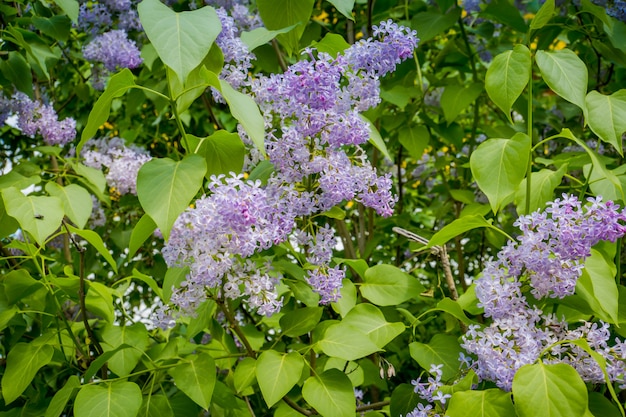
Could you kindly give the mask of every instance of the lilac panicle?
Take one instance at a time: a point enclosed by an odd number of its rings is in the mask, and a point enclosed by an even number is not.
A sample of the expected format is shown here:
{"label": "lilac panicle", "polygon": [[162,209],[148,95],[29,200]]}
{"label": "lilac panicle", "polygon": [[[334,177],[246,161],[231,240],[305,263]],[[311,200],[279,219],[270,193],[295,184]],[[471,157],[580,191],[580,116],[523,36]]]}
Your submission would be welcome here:
{"label": "lilac panicle", "polygon": [[[0,113],[8,114],[12,113],[17,115],[17,124],[19,128],[25,135],[32,136],[37,134],[41,135],[45,143],[49,145],[64,145],[75,139],[76,135],[76,123],[74,119],[70,118],[59,120],[57,114],[51,105],[36,101],[31,100],[26,94],[19,92],[13,96],[12,100],[4,99],[4,103],[0,103],[4,108],[0,109]],[[2,122],[7,121],[5,116]]]}
{"label": "lilac panicle", "polygon": [[83,54],[86,59],[93,62],[101,62],[107,70],[112,72],[120,68],[136,68],[143,62],[140,56],[140,52],[134,41],[128,39],[127,34],[124,30],[119,29],[110,31],[98,36],[83,48]]}
{"label": "lilac panicle", "polygon": [[[529,286],[531,294],[536,298],[561,298],[573,294],[587,257],[591,255],[591,248],[601,240],[615,241],[626,234],[626,215],[611,201],[604,203],[600,197],[589,200],[585,206],[575,197],[566,195],[549,204],[547,210],[520,217],[515,224],[520,228],[521,234],[515,242],[510,242],[497,254],[497,259],[489,262],[476,282],[476,295],[485,315],[494,319],[488,327],[473,325],[463,337],[463,347],[477,358],[471,365],[481,379],[493,381],[502,389],[510,390],[514,374],[522,365],[535,363],[546,348],[562,341],[584,339],[605,358],[611,379],[624,384],[626,365],[623,354],[625,344],[619,341],[613,346],[608,346],[609,334],[607,324],[586,323],[574,329],[550,315],[546,315],[536,307],[532,308],[522,290],[523,286]],[[554,346],[542,360],[547,363],[568,363],[574,367],[586,382],[603,382],[603,375],[595,361],[582,349],[572,344],[565,343]]]}
{"label": "lilac panicle", "polygon": [[116,137],[112,138],[92,139],[86,143],[82,155],[85,165],[99,169],[105,168],[106,172],[106,179],[108,186],[112,188],[114,192],[121,195],[130,194],[137,195],[136,186],[138,172],[142,165],[152,159],[146,151],[135,146],[127,147],[122,139]]}

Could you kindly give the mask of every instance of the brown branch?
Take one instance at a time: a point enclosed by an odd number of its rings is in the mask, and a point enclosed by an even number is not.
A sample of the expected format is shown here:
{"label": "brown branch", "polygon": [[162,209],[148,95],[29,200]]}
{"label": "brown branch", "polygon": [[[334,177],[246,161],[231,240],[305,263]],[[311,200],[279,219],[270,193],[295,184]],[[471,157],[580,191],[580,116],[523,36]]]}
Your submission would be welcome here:
{"label": "brown branch", "polygon": [[361,405],[356,408],[356,412],[360,412],[365,411],[379,409],[390,404],[390,400],[385,400],[387,401],[374,402],[376,403]]}

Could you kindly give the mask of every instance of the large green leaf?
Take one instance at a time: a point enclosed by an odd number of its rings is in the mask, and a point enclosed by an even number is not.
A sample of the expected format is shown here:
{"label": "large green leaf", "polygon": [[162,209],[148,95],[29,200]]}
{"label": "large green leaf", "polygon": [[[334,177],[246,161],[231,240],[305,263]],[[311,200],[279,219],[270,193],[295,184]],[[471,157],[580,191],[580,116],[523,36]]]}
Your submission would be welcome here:
{"label": "large green leaf", "polygon": [[399,304],[416,297],[426,289],[412,276],[392,265],[384,264],[380,264],[369,268],[365,272],[363,277],[364,281],[360,288],[361,294],[370,301],[375,304],[381,306],[386,306]]}
{"label": "large green leaf", "polygon": [[83,130],[80,141],[76,148],[76,154],[79,155],[81,150],[85,143],[97,133],[99,127],[107,121],[110,113],[111,103],[114,98],[120,97],[126,93],[131,88],[135,85],[134,76],[129,69],[124,69],[112,76],[109,80],[106,89],[98,99],[89,114],[88,120]]}
{"label": "large green leaf", "polygon": [[50,196],[26,196],[20,191],[14,187],[10,187],[2,190],[1,192],[7,214],[17,220],[23,230],[31,234],[35,240],[39,245],[43,245],[46,239],[60,227],[64,215],[63,204],[59,198]]}
{"label": "large green leaf", "polygon": [[272,30],[277,30],[298,24],[293,30],[287,33],[278,35],[278,40],[285,48],[290,55],[299,49],[299,41],[304,31],[306,25],[312,13],[314,0],[257,0],[256,3],[261,17],[267,29]]}
{"label": "large green leaf", "polygon": [[145,211],[154,221],[167,240],[172,227],[177,218],[187,207],[189,203],[202,186],[206,169],[205,159],[197,155],[188,155],[182,160],[177,162],[167,158],[155,158],[143,165],[138,172],[137,183],[137,194],[140,202]]}
{"label": "large green leaf", "polygon": [[475,390],[456,392],[452,395],[446,414],[448,417],[463,417],[467,416],[480,417],[492,417],[515,416],[515,410],[511,398],[511,394],[495,388],[480,391]]}
{"label": "large green leaf", "polygon": [[133,345],[133,349],[123,349],[108,360],[109,368],[119,376],[121,377],[129,375],[138,363],[148,345],[149,340],[149,336],[145,326],[141,323],[136,323],[129,326],[120,326],[108,324],[103,328],[101,334],[103,350],[106,352],[114,349],[123,344]]}
{"label": "large green leaf", "polygon": [[52,346],[35,341],[30,343],[16,343],[9,352],[6,358],[6,367],[1,381],[2,395],[6,404],[10,403],[17,399],[24,391],[29,386],[39,369],[46,365],[51,361],[54,350]]}
{"label": "large green leaf", "polygon": [[412,412],[417,406],[421,398],[415,392],[415,385],[404,383],[395,387],[391,395],[390,406],[390,410],[391,416],[405,416]]}
{"label": "large green leaf", "polygon": [[546,203],[554,199],[554,191],[561,183],[563,177],[567,169],[567,165],[563,164],[556,172],[549,169],[543,169],[537,172],[531,173],[531,188],[529,209],[528,213],[526,213],[526,183],[527,179],[523,180],[518,189],[515,196],[516,207],[519,214],[530,214],[536,210],[544,208]]}
{"label": "large green leaf", "polygon": [[138,417],[175,417],[174,411],[167,396],[163,395],[149,395],[144,397],[144,402],[143,400],[142,406],[139,412]]}
{"label": "large green leaf", "polygon": [[541,7],[533,18],[530,25],[531,30],[539,29],[543,27],[551,20],[555,13],[555,0],[547,0]]}
{"label": "large green leaf", "polygon": [[525,177],[530,151],[531,142],[527,135],[518,132],[510,139],[489,139],[482,143],[472,154],[470,158],[470,165],[472,173],[478,185],[488,198],[493,212],[497,212],[505,201],[511,197]]}
{"label": "large green leaf", "polygon": [[256,380],[256,360],[250,357],[246,357],[237,363],[237,366],[233,375],[233,381],[234,387],[237,393],[241,393],[252,385]]}
{"label": "large green leaf", "polygon": [[375,345],[382,349],[405,330],[405,325],[400,322],[388,322],[380,310],[372,304],[362,303],[353,307],[342,321],[345,324],[350,325],[360,330],[367,335],[373,341]]}
{"label": "large green leaf", "polygon": [[576,293],[582,297],[590,306],[594,311],[594,313],[605,321],[611,323],[618,323],[619,295],[617,285],[615,279],[616,271],[616,267],[613,262],[609,263],[601,253],[592,248],[591,256],[586,258],[585,263],[585,267],[581,276],[576,283]]}
{"label": "large green leaf", "polygon": [[587,110],[585,99],[587,93],[588,75],[587,67],[583,61],[572,50],[566,49],[554,51],[537,51],[536,56],[536,61],[541,73],[543,79],[553,91],[561,97],[581,108],[586,116]]}
{"label": "large green leaf", "polygon": [[251,51],[262,45],[266,44],[275,38],[277,35],[289,32],[297,26],[293,25],[288,27],[277,30],[269,30],[264,27],[259,27],[252,30],[248,32],[241,32],[241,40],[248,48]]}
{"label": "large green leaf", "polygon": [[292,352],[288,354],[283,354],[273,350],[267,350],[260,355],[257,360],[255,369],[256,377],[264,399],[268,407],[272,406],[288,393],[299,380],[304,366],[304,361],[300,354],[296,352]]}
{"label": "large green leaf", "polygon": [[81,385],[79,378],[75,375],[71,375],[63,387],[55,393],[47,409],[44,417],[59,417],[63,412],[65,408],[67,403],[72,396],[74,391]]}
{"label": "large green leaf", "polygon": [[349,361],[359,359],[381,350],[365,332],[347,323],[340,322],[329,326],[326,330],[321,340],[319,340],[318,345],[323,352],[329,356],[343,359]]}
{"label": "large green leaf", "polygon": [[355,0],[328,0],[328,2],[332,4],[338,11],[350,20],[354,20],[352,13],[353,7],[354,9]]}
{"label": "large green leaf", "polygon": [[410,356],[419,363],[422,368],[429,369],[431,365],[443,365],[442,369],[442,380],[447,381],[458,375],[460,365],[459,360],[459,354],[462,350],[456,337],[450,335],[439,333],[434,336],[428,344],[417,342],[412,342],[409,346]]}
{"label": "large green leaf", "polygon": [[3,238],[15,232],[19,226],[18,222],[14,218],[7,214],[4,204],[3,198],[0,198],[0,238]]}
{"label": "large green leaf", "polygon": [[558,364],[546,365],[540,362],[532,365],[525,365],[518,370],[513,380],[512,390],[515,401],[515,409],[519,417],[546,417],[563,416],[572,417],[583,416],[587,409],[587,402],[588,396],[586,387],[579,374],[569,364]]}
{"label": "large green leaf", "polygon": [[76,228],[70,225],[67,226],[71,233],[78,235],[83,238],[95,248],[105,259],[113,269],[117,273],[117,265],[115,261],[109,251],[104,244],[100,235],[94,231],[88,230],[84,230]]}
{"label": "large green leaf", "polygon": [[216,382],[216,367],[213,359],[208,353],[199,353],[187,357],[185,361],[168,372],[173,377],[177,387],[196,403],[205,409],[208,409]]}
{"label": "large green leaf", "polygon": [[440,103],[444,113],[444,116],[448,124],[452,123],[457,117],[462,112],[468,107],[479,97],[483,90],[483,87],[481,83],[472,83],[467,85],[453,84],[446,86],[441,96]]}
{"label": "large green leaf", "polygon": [[430,133],[427,127],[422,125],[417,126],[409,126],[401,127],[398,132],[398,138],[403,147],[407,149],[411,157],[417,160],[421,159],[427,146],[428,146],[430,139]]}
{"label": "large green leaf", "polygon": [[309,377],[304,383],[302,390],[302,394],[305,400],[323,417],[354,417],[356,404],[353,388],[349,378],[342,371],[335,369],[330,369],[320,374]]}
{"label": "large green leaf", "polygon": [[76,23],[78,19],[79,9],[79,4],[77,0],[55,0],[54,2],[61,8],[74,23]]}
{"label": "large green leaf", "polygon": [[136,417],[142,404],[142,399],[141,390],[138,385],[132,382],[124,381],[120,382],[109,383],[105,382],[99,385],[86,385],[81,388],[77,395],[74,405],[74,417]]}
{"label": "large green leaf", "polygon": [[291,337],[296,337],[304,334],[312,330],[318,324],[323,312],[323,308],[319,307],[304,307],[286,313],[281,317],[279,321],[282,332],[284,334]]}
{"label": "large green leaf", "polygon": [[485,227],[494,229],[498,229],[494,226],[481,215],[466,215],[449,223],[431,237],[426,247],[430,247],[443,245],[453,238],[473,229]]}
{"label": "large green leaf", "polygon": [[233,172],[239,174],[243,167],[246,150],[244,145],[241,139],[237,133],[231,133],[224,130],[220,130],[205,138],[197,138],[188,134],[188,138],[195,143],[193,152],[205,157],[207,164],[207,171],[205,175],[208,178],[213,175],[226,174]]}
{"label": "large green leaf", "polygon": [[626,89],[622,89],[609,96],[603,95],[595,91],[591,91],[586,97],[586,103],[588,111],[588,123],[593,132],[597,135],[604,141],[610,143],[621,154],[623,153],[622,144],[622,136],[626,129]]}
{"label": "large green leaf", "polygon": [[54,182],[48,182],[45,187],[46,191],[51,195],[57,197],[62,201],[65,214],[78,228],[82,229],[86,224],[92,212],[93,204],[90,194],[85,188],[75,184],[71,184],[64,187]]}
{"label": "large green leaf", "polygon": [[411,22],[413,27],[418,31],[421,42],[427,42],[445,31],[457,22],[461,14],[462,8],[451,8],[449,13],[444,14],[428,11],[417,13]]}
{"label": "large green leaf", "polygon": [[213,8],[206,6],[196,10],[177,13],[158,0],[143,0],[137,8],[142,25],[148,37],[162,61],[178,75],[181,83],[185,84],[187,77],[191,71],[199,65],[209,52],[213,43],[221,31],[222,27],[218,16]]}
{"label": "large green leaf", "polygon": [[529,81],[531,66],[531,56],[530,51],[526,46],[519,44],[512,50],[506,51],[496,56],[487,71],[485,81],[485,88],[490,98],[507,116],[512,124],[511,111],[512,106],[522,93]]}
{"label": "large green leaf", "polygon": [[362,115],[360,115],[361,119],[367,123],[370,131],[370,135],[369,142],[377,148],[382,154],[384,156],[390,160],[392,160],[391,156],[381,135],[375,125],[369,119]]}
{"label": "large green leaf", "polygon": [[130,237],[129,246],[129,252],[128,256],[133,257],[137,251],[146,240],[153,234],[157,227],[156,223],[152,219],[148,214],[144,214],[137,223],[133,229]]}
{"label": "large green leaf", "polygon": [[29,96],[32,96],[33,89],[32,86],[32,77],[29,64],[20,52],[16,51],[12,51],[8,53],[8,60],[0,60],[0,71],[4,77],[13,83],[18,90],[23,92]]}

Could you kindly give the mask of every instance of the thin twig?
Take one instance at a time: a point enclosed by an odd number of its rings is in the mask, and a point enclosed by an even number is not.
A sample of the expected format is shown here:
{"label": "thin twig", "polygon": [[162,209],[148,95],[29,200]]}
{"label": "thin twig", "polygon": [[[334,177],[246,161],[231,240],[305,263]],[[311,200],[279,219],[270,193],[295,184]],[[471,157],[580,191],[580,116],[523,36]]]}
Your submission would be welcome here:
{"label": "thin twig", "polygon": [[284,58],[277,42],[276,39],[272,39],[271,44],[277,56],[279,63],[279,65],[283,72],[287,72],[287,66],[285,62]]}
{"label": "thin twig", "polygon": [[370,404],[366,404],[359,406],[356,408],[356,412],[359,412],[371,410],[380,409],[390,404],[390,400],[387,400],[383,401],[377,402]]}
{"label": "thin twig", "polygon": [[300,406],[292,400],[285,396],[285,397],[282,398],[285,403],[293,409],[301,414],[305,415],[306,416],[311,416],[317,414],[315,411],[306,409]]}

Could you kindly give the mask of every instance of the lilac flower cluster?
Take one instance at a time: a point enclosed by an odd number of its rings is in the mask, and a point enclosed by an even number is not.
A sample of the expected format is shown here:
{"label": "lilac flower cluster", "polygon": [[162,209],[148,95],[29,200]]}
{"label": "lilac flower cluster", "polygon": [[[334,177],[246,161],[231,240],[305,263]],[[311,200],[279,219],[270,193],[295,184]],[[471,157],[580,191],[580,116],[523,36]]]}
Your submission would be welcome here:
{"label": "lilac flower cluster", "polygon": [[[171,300],[183,315],[192,314],[199,304],[207,298],[206,289],[216,290],[227,298],[236,299],[245,296],[249,305],[257,309],[259,313],[269,315],[278,310],[282,304],[275,291],[275,281],[268,265],[260,265],[249,258],[255,254],[285,240],[294,227],[296,215],[293,204],[294,192],[286,187],[272,184],[262,187],[261,182],[244,181],[241,176],[222,177],[212,177],[209,187],[211,194],[196,201],[195,207],[187,210],[177,220],[162,253],[169,266],[190,266],[190,272],[183,286],[175,290]],[[159,312],[166,325],[176,313],[166,307]]]}
{"label": "lilac flower cluster", "polygon": [[440,417],[440,414],[436,413],[432,403],[437,402],[444,405],[451,396],[450,394],[444,394],[441,388],[444,384],[440,381],[443,374],[441,369],[443,365],[438,365],[432,364],[428,372],[433,376],[429,376],[425,382],[421,382],[421,379],[410,381],[415,386],[414,391],[421,398],[430,404],[424,404],[420,403],[415,409],[406,415],[406,417]]}
{"label": "lilac flower cluster", "polygon": [[86,59],[93,62],[99,62],[103,64],[105,69],[112,72],[120,68],[135,68],[142,64],[142,60],[139,50],[134,41],[128,39],[127,34],[124,30],[113,30],[98,36],[83,48],[83,54]]}
{"label": "lilac flower cluster", "polygon": [[[557,342],[583,338],[608,361],[611,379],[623,382],[626,372],[624,360],[625,344],[618,341],[616,346],[608,347],[609,334],[605,325],[586,324],[576,329],[569,329],[566,323],[560,322],[553,316],[545,315],[536,307],[531,308],[522,287],[529,287],[532,295],[537,299],[548,297],[561,298],[574,293],[576,282],[582,272],[585,258],[590,256],[592,246],[602,240],[614,241],[626,234],[626,215],[612,202],[602,202],[601,198],[589,199],[589,204],[584,206],[575,197],[564,195],[562,199],[557,199],[544,211],[520,217],[516,223],[522,233],[515,242],[511,242],[498,253],[496,260],[488,262],[476,284],[476,295],[485,315],[494,320],[488,327],[471,326],[464,336],[463,347],[478,358],[471,365],[481,379],[493,381],[501,388],[510,390],[514,374],[522,365],[534,363],[540,356],[543,350]],[[542,359],[547,363],[564,362],[573,365],[585,380],[598,382],[603,380],[600,368],[588,354],[574,345],[568,343],[551,348],[549,356]]]}
{"label": "lilac flower cluster", "polygon": [[363,41],[336,58],[307,50],[309,58],[292,65],[285,73],[249,80],[247,70],[251,57],[239,39],[234,20],[221,10],[219,14],[224,29],[217,41],[228,61],[243,67],[221,75],[241,88],[249,86],[266,119],[266,151],[275,168],[265,187],[259,182],[245,182],[238,176],[213,178],[209,188],[210,194],[197,201],[195,207],[186,211],[176,222],[163,252],[168,266],[189,266],[190,272],[182,286],[174,291],[170,306],[165,306],[156,314],[161,325],[170,325],[178,314],[189,315],[210,294],[233,299],[244,297],[249,305],[262,314],[271,314],[282,306],[275,289],[276,276],[260,260],[259,252],[287,240],[292,231],[297,235],[298,247],[305,252],[308,283],[319,293],[324,304],[337,300],[345,272],[330,265],[336,242],[333,229],[304,220],[299,231],[295,228],[301,219],[330,209],[341,202],[354,199],[386,216],[392,215],[395,198],[391,192],[390,175],[379,176],[359,146],[369,139],[369,126],[358,113],[379,103],[379,77],[394,69],[396,64],[411,55],[417,43],[415,33],[386,21],[374,30],[382,40]]}
{"label": "lilac flower cluster", "polygon": [[134,40],[129,39],[129,31],[143,31],[133,0],[103,0],[81,4],[78,18],[77,27],[83,31],[90,34],[90,40],[83,46],[83,57],[92,63],[92,73],[90,80],[93,87],[100,90],[104,89],[106,79],[110,72],[123,68],[137,68],[142,62],[139,50]]}
{"label": "lilac flower cluster", "polygon": [[[225,9],[220,7],[216,11],[222,25],[222,30],[216,39],[216,43],[220,48],[224,56],[224,65],[220,74],[220,78],[225,80],[235,88],[240,88],[246,84],[248,80],[248,73],[251,66],[251,62],[255,57],[241,40],[239,32],[239,25],[235,18],[229,15]],[[221,97],[217,91],[213,90],[214,95],[216,99],[221,101]],[[246,10],[247,8],[239,6]]]}
{"label": "lilac flower cluster", "polygon": [[57,114],[52,106],[38,101],[33,101],[24,93],[18,92],[11,99],[3,98],[0,101],[0,122],[4,124],[11,113],[17,115],[17,126],[25,135],[32,136],[40,134],[47,145],[64,145],[72,141],[76,136],[76,121],[70,117],[59,121]]}
{"label": "lilac flower cluster", "polygon": [[144,150],[134,146],[127,147],[121,138],[114,137],[114,138],[93,139],[87,142],[82,153],[85,165],[99,169],[105,168],[107,184],[112,188],[115,193],[120,195],[131,194],[136,195],[136,185],[138,172],[142,165],[150,160],[151,156]]}

